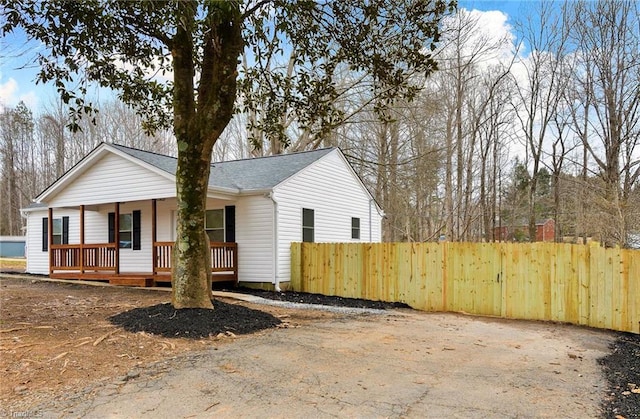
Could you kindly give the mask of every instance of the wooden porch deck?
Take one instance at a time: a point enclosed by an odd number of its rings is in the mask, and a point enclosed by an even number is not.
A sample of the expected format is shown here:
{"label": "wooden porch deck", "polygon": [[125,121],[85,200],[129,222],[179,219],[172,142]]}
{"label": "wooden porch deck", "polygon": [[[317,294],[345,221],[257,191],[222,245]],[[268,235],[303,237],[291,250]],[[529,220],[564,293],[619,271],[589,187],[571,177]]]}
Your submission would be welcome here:
{"label": "wooden porch deck", "polygon": [[[120,272],[117,251],[114,244],[51,245],[49,278],[58,279],[106,281],[112,285],[148,287],[171,282],[171,254],[174,242],[154,242],[153,251],[152,272]],[[210,243],[211,250],[212,282],[233,282],[236,286],[238,280],[237,265],[237,243]]]}
{"label": "wooden porch deck", "polygon": [[[83,272],[66,271],[64,272],[56,272],[49,275],[52,279],[78,280],[91,281],[100,281],[107,282],[111,285],[131,286],[142,287],[152,287],[162,283],[167,284],[171,282],[171,277],[170,273],[158,274],[138,272],[130,272],[118,274],[111,272]],[[225,282],[233,282],[234,286],[237,284],[237,277],[232,274],[212,274],[212,283]]]}
{"label": "wooden porch deck", "polygon": [[117,274],[113,272],[81,272],[67,271],[65,272],[55,272],[50,274],[49,277],[53,279],[79,280],[92,281],[103,281],[107,282],[111,285],[120,285],[129,286],[148,287],[155,286],[156,282],[153,273],[136,273],[136,272]]}

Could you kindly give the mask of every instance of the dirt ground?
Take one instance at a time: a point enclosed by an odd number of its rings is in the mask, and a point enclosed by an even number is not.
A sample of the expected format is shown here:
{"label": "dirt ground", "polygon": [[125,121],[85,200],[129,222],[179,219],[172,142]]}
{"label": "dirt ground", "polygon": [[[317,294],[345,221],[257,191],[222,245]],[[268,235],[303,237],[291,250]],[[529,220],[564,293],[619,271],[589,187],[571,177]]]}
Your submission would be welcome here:
{"label": "dirt ground", "polygon": [[[188,409],[174,411],[174,417],[235,417],[241,408],[244,415],[284,416],[294,405],[300,415],[322,416],[349,415],[380,417],[472,417],[478,414],[487,417],[598,417],[608,386],[597,360],[611,353],[616,334],[564,325],[476,318],[449,314],[429,315],[399,308],[389,315],[367,316],[252,303],[230,299],[217,299],[218,315],[253,318],[252,309],[262,313],[260,324],[274,326],[267,329],[219,329],[211,336],[185,338],[156,335],[114,325],[113,316],[143,308],[146,318],[176,315],[169,311],[154,312],[147,309],[162,307],[170,299],[167,291],[92,286],[6,278],[0,280],[0,414],[7,417],[16,412],[39,412],[46,405],[54,416],[70,417],[156,417],[155,406],[149,415],[138,415],[146,399],[140,388],[149,389],[151,404],[158,403],[158,394],[184,380],[199,391],[190,403],[174,404],[167,395],[168,409]],[[258,402],[278,390],[287,397],[267,405]],[[202,395],[211,396],[215,391],[231,396],[209,403]],[[635,400],[636,392],[621,385],[619,392]],[[287,355],[256,364],[266,353]],[[252,382],[249,394],[232,389]],[[204,371],[195,364],[204,362],[213,371]],[[281,365],[281,370],[269,373],[268,367]],[[357,362],[369,358],[370,365],[358,366]],[[283,381],[283,375],[304,378]],[[224,377],[214,383],[211,378],[223,373]],[[258,382],[265,379],[264,395]],[[259,371],[258,375],[249,377],[247,371]],[[160,372],[158,365],[171,365]],[[433,415],[425,415],[427,405]],[[386,396],[396,401],[384,402]]]}
{"label": "dirt ground", "polygon": [[[110,381],[119,376],[126,382],[128,373],[160,360],[170,359],[185,353],[228,344],[235,339],[236,334],[231,331],[204,338],[169,338],[142,332],[128,332],[110,322],[109,317],[133,309],[167,303],[170,299],[169,292],[105,286],[99,287],[19,279],[0,279],[0,372],[3,378],[0,387],[0,405],[7,411],[16,412],[25,411],[44,400],[68,393],[73,393],[93,383]],[[336,316],[332,313],[279,308],[242,302],[242,306],[269,313],[282,322],[278,327],[294,327],[319,319]],[[238,305],[240,301],[220,299],[223,304]]]}

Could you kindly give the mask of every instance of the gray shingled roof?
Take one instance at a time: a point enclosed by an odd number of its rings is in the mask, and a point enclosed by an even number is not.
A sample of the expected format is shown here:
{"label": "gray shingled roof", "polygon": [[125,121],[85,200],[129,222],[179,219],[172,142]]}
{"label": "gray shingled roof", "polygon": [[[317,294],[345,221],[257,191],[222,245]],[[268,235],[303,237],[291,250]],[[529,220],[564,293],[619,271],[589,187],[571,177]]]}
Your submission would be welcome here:
{"label": "gray shingled roof", "polygon": [[[334,148],[327,148],[318,150],[257,158],[212,163],[209,181],[209,188],[219,188],[243,190],[266,190],[274,187],[327,154],[334,150]],[[175,176],[177,162],[176,158],[131,148],[115,144],[110,144],[115,148],[131,156]]]}

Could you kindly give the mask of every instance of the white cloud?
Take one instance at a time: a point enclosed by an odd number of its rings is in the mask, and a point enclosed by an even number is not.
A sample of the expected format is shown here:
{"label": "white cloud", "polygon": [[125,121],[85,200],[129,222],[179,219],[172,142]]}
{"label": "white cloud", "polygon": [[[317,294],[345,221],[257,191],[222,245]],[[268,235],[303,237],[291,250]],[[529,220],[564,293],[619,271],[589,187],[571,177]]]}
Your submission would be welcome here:
{"label": "white cloud", "polygon": [[25,93],[21,92],[17,81],[13,78],[9,78],[6,82],[2,82],[0,77],[0,109],[7,107],[15,107],[21,100],[31,109],[35,109],[39,102],[39,99],[37,95],[33,90]]}
{"label": "white cloud", "polygon": [[442,21],[443,29],[443,49],[455,48],[459,49],[464,53],[477,53],[481,50],[483,59],[491,59],[502,58],[513,55],[515,37],[511,25],[507,23],[509,15],[497,10],[488,11],[470,10],[460,8],[455,15],[447,17]]}
{"label": "white cloud", "polygon": [[18,86],[16,81],[11,77],[6,83],[0,83],[0,104],[7,106],[13,106],[15,99],[16,92],[18,91]]}

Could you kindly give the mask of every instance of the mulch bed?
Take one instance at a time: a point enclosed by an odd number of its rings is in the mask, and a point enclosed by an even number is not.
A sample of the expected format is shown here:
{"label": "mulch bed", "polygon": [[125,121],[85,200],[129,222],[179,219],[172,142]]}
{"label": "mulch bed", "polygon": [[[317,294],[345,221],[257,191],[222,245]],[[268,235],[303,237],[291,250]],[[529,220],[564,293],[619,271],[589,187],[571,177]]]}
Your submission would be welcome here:
{"label": "mulch bed", "polygon": [[603,418],[640,418],[640,335],[628,333],[619,333],[617,339],[611,346],[612,352],[599,360],[609,384],[608,396],[603,403]]}
{"label": "mulch bed", "polygon": [[283,301],[298,303],[324,305],[338,307],[361,308],[386,310],[400,308],[411,308],[407,304],[395,302],[374,301],[368,300],[342,297],[291,291],[281,292],[257,290],[246,288],[239,288],[228,291],[249,294],[272,300]]}
{"label": "mulch bed", "polygon": [[197,339],[222,334],[248,334],[277,326],[282,322],[271,314],[238,305],[225,303],[214,299],[213,301],[214,310],[206,309],[190,308],[177,310],[169,303],[134,309],[120,313],[109,318],[112,323],[130,332],[144,332],[167,337],[177,337]]}
{"label": "mulch bed", "polygon": [[[174,309],[172,305],[168,303],[134,309],[120,313],[109,318],[112,323],[130,332],[144,332],[167,337],[177,337],[199,339],[206,337],[232,333],[237,335],[254,333],[258,331],[278,326],[282,322],[271,314],[239,305],[225,303],[213,298],[214,310],[202,309]],[[340,307],[380,309],[408,308],[407,304],[364,300],[295,292],[280,293],[271,291],[264,291],[241,288],[232,291],[259,296],[268,299],[308,304],[315,304]]]}

